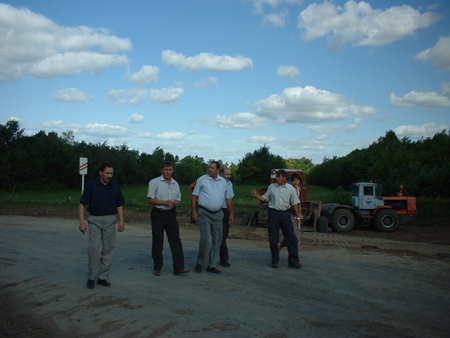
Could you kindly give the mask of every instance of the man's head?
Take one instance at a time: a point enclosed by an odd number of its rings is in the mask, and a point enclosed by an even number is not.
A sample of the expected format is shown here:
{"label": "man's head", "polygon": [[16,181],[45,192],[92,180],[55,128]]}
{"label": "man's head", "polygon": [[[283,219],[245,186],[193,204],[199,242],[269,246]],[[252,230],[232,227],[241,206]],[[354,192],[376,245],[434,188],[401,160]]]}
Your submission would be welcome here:
{"label": "man's head", "polygon": [[102,184],[106,185],[107,184],[110,182],[113,176],[114,171],[112,165],[108,163],[104,162],[100,167],[99,174],[100,181],[101,179]]}
{"label": "man's head", "polygon": [[285,170],[279,170],[276,175],[276,182],[281,186],[285,185],[287,180],[287,174]]}
{"label": "man's head", "polygon": [[229,181],[231,177],[231,170],[229,168],[225,167],[224,166],[221,170],[220,168],[220,174],[224,179],[225,177],[226,181]]}
{"label": "man's head", "polygon": [[212,161],[209,166],[208,169],[208,173],[211,178],[216,179],[218,175],[220,169],[220,165],[219,162],[215,161]]}
{"label": "man's head", "polygon": [[166,180],[170,181],[174,170],[174,166],[172,162],[170,161],[164,161],[161,165],[160,170],[161,168],[161,172],[165,180]]}

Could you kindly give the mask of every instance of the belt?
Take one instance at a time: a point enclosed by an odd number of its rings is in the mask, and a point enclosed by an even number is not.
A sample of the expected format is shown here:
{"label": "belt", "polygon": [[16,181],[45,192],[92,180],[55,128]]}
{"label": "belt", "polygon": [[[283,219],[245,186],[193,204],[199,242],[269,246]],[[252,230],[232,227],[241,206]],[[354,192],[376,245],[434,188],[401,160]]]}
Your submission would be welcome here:
{"label": "belt", "polygon": [[201,208],[205,210],[210,213],[215,214],[216,214],[222,210],[223,209],[220,209],[216,211],[212,211],[202,206],[199,206],[199,208]]}
{"label": "belt", "polygon": [[288,209],[284,210],[280,210],[272,208],[268,208],[271,210],[278,212],[285,212],[290,210]]}
{"label": "belt", "polygon": [[153,210],[160,213],[165,213],[172,212],[176,209],[173,208],[168,210],[163,210],[159,208],[155,207],[153,207],[152,210]]}

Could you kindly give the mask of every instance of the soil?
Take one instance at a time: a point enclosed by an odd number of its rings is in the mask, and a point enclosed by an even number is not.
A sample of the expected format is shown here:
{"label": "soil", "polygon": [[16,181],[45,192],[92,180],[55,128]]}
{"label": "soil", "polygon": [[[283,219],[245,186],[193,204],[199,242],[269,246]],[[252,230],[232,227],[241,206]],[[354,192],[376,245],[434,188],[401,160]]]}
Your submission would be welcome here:
{"label": "soil", "polygon": [[[409,226],[403,223],[395,233],[384,233],[365,228],[361,229],[356,229],[349,233],[343,234],[338,234],[331,232],[327,234],[307,233],[302,233],[302,250],[306,251],[340,247],[350,251],[379,252],[402,256],[406,255],[418,260],[425,260],[434,259],[448,264],[450,260],[450,249],[444,246],[450,245],[450,227],[439,227],[429,226],[425,227]],[[0,301],[2,305],[0,309],[0,337],[52,337],[65,336],[50,320],[44,321],[40,318],[35,317],[30,310],[17,303],[14,293],[10,292],[10,284],[0,284]],[[11,215],[76,220],[78,216],[76,210],[70,210],[47,208],[27,208],[25,209],[0,209],[0,215]],[[236,219],[230,230],[229,239],[245,239],[255,241],[267,241],[267,230],[262,228],[240,226],[241,219]],[[138,227],[148,227],[149,221],[149,214],[135,211],[125,210],[125,224],[131,224]],[[198,226],[189,223],[189,216],[179,215],[178,219],[182,236],[194,236],[198,231]]]}

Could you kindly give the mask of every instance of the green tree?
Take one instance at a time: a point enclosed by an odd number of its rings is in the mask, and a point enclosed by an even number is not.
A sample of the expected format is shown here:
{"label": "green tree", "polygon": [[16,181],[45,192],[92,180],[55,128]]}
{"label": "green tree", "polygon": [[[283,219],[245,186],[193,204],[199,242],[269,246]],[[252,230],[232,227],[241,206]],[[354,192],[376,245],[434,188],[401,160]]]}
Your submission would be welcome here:
{"label": "green tree", "polygon": [[309,174],[309,172],[313,169],[315,165],[313,164],[311,159],[308,159],[303,157],[299,159],[294,159],[290,158],[286,160],[286,168],[291,169],[301,169],[304,173]]}

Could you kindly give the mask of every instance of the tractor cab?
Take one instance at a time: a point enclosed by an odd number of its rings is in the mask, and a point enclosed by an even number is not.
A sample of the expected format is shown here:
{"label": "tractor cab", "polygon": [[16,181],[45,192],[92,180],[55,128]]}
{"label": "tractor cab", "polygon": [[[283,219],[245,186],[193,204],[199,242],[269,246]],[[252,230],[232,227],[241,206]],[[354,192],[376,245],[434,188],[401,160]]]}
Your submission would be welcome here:
{"label": "tractor cab", "polygon": [[359,210],[374,210],[379,207],[384,205],[384,201],[382,196],[381,185],[374,183],[360,182],[354,184],[353,190],[353,194],[351,198],[351,206]]}

